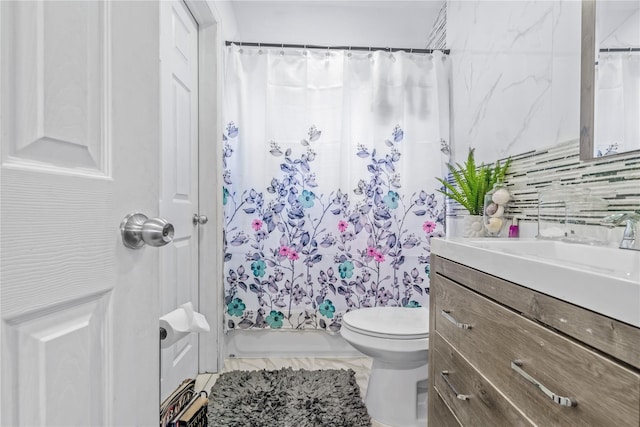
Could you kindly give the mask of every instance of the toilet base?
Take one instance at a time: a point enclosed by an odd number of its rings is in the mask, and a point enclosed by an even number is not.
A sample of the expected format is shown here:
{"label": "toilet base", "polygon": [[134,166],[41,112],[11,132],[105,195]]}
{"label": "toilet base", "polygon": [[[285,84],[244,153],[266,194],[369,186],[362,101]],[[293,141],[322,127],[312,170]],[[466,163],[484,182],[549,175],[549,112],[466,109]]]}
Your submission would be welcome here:
{"label": "toilet base", "polygon": [[[426,380],[428,370],[427,363],[415,364],[404,369],[374,358],[365,401],[369,415],[378,422],[395,427],[424,427],[426,423],[426,392],[418,387],[418,382]],[[419,397],[421,401],[419,405],[418,401]]]}

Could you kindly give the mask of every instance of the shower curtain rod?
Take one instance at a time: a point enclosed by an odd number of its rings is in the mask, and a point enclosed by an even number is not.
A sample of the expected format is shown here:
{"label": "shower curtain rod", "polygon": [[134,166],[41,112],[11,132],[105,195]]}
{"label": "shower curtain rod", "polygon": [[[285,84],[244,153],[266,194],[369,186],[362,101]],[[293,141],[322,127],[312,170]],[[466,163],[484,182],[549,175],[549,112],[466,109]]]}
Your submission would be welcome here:
{"label": "shower curtain rod", "polygon": [[450,49],[429,49],[407,48],[373,47],[351,46],[330,46],[299,44],[284,44],[268,43],[244,42],[226,41],[224,45],[229,46],[233,44],[240,46],[263,47],[288,48],[331,50],[373,51],[377,51],[378,50],[390,52],[403,51],[414,53],[432,53],[436,51],[440,51],[447,56],[450,52]]}
{"label": "shower curtain rod", "polygon": [[599,49],[599,52],[640,52],[640,48],[635,48],[637,47],[631,48],[632,47],[628,48],[605,48]]}

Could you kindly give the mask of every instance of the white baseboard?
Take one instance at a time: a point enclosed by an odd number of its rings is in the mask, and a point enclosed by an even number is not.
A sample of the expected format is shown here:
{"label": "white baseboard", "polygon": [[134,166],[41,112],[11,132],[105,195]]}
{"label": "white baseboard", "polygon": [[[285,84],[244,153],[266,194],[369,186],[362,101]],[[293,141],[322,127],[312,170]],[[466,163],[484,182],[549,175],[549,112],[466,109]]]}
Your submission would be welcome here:
{"label": "white baseboard", "polygon": [[253,331],[245,331],[235,330],[224,335],[225,348],[226,352],[225,357],[251,358],[274,357],[359,357],[364,356],[349,344],[339,335],[331,335],[323,331],[273,331],[269,330]]}

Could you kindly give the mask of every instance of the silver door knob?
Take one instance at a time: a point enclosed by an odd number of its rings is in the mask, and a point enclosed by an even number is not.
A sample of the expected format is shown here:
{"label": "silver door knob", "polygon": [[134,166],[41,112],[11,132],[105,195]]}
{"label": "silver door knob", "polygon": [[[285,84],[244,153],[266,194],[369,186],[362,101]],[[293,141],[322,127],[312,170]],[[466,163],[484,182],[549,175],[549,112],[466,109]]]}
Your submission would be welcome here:
{"label": "silver door knob", "polygon": [[204,215],[193,214],[193,224],[195,225],[199,224],[203,225],[207,223],[208,221],[208,217]]}
{"label": "silver door knob", "polygon": [[164,246],[173,240],[174,234],[174,229],[173,225],[163,218],[153,218],[149,219],[146,215],[139,213],[131,213],[126,216],[121,223],[120,227],[123,243],[127,247],[133,249],[140,249],[145,243],[150,246],[157,247]]}

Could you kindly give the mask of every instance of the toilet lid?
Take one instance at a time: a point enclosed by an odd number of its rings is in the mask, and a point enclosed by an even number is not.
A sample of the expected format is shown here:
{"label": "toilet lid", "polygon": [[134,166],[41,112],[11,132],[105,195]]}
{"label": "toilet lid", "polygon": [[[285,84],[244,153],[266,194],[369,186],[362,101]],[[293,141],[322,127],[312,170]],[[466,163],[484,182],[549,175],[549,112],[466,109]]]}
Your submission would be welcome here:
{"label": "toilet lid", "polygon": [[393,339],[412,339],[427,338],[429,329],[429,310],[425,307],[410,308],[398,307],[372,307],[353,310],[347,313],[343,317],[342,326],[352,330],[358,332],[368,335],[388,338]]}

